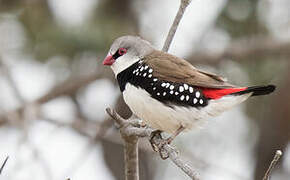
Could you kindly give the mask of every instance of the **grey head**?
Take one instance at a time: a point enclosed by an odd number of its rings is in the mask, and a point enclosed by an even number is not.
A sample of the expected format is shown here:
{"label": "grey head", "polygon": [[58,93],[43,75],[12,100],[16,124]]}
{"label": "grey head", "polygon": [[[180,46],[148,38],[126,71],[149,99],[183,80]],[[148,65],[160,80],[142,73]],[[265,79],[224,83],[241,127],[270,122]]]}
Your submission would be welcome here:
{"label": "grey head", "polygon": [[143,57],[153,52],[155,50],[152,46],[148,41],[144,40],[137,36],[123,36],[116,39],[111,46],[107,56],[102,64],[111,66],[112,69],[116,77],[118,73],[119,73],[126,69],[138,61]]}

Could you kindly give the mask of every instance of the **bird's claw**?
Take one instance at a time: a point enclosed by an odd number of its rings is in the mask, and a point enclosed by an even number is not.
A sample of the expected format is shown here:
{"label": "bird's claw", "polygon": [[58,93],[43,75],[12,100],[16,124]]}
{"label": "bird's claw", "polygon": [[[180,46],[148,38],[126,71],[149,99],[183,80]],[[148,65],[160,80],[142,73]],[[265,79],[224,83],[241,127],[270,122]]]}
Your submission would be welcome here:
{"label": "bird's claw", "polygon": [[[160,130],[155,130],[157,131],[152,132],[151,136],[150,141],[152,148],[155,152],[159,152],[160,157],[164,160],[168,158],[169,157],[168,153],[164,150],[163,146],[167,144],[170,144],[172,140],[171,138],[166,139],[162,139],[161,132]],[[156,138],[160,139],[160,142],[158,143],[157,144],[154,140],[154,138]]]}
{"label": "bird's claw", "polygon": [[161,132],[160,130],[155,130],[157,131],[154,131],[151,133],[150,142],[151,145],[153,150],[156,152],[159,152],[159,148],[157,144],[155,143],[154,138],[156,137],[160,139],[162,139]]}

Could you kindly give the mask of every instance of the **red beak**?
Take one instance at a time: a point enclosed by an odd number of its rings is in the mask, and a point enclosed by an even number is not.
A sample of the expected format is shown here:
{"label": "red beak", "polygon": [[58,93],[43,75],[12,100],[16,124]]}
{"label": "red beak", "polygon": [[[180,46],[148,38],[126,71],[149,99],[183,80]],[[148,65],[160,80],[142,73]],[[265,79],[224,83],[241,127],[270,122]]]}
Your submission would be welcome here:
{"label": "red beak", "polygon": [[112,65],[115,61],[115,60],[112,55],[109,55],[104,59],[103,64],[104,65],[108,65],[108,66]]}

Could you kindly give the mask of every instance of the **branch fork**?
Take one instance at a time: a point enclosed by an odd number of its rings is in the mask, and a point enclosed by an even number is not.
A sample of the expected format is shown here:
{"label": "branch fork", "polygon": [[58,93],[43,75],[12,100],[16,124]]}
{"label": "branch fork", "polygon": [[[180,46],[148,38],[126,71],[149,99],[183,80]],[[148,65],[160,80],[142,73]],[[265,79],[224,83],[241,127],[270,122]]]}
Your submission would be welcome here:
{"label": "branch fork", "polygon": [[[192,179],[195,180],[199,180],[199,175],[189,164],[179,157],[178,152],[175,148],[164,142],[167,142],[159,135],[155,135],[156,130],[143,125],[139,119],[134,118],[130,118],[127,120],[124,119],[115,111],[109,108],[105,109],[109,115],[113,118],[119,128],[121,135],[125,142],[125,167],[131,167],[134,170],[129,170],[126,168],[126,180],[139,180],[138,174],[132,175],[131,178],[127,176],[127,171],[132,172],[138,172],[134,166],[132,165],[137,163],[133,160],[137,160],[138,164],[138,154],[134,153],[129,153],[131,152],[138,151],[137,143],[139,138],[146,137],[156,146],[160,155],[163,160],[168,158]],[[137,179],[135,178],[133,177],[138,177]]]}

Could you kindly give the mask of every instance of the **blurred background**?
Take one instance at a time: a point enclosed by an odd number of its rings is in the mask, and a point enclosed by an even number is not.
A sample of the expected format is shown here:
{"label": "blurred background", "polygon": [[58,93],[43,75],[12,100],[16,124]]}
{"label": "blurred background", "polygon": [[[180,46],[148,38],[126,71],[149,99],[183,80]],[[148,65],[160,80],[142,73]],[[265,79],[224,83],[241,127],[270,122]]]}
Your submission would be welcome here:
{"label": "blurred background", "polygon": [[[0,0],[0,165],[8,155],[9,159],[0,177],[1,180],[37,180],[92,179],[113,180],[124,179],[123,148],[121,139],[111,120],[105,112],[105,107],[113,107],[124,117],[130,117],[130,112],[124,104],[116,82],[110,69],[103,66],[102,62],[113,40],[117,37],[128,34],[139,35],[148,40],[157,48],[161,48],[179,6],[180,0],[121,0]],[[274,84],[279,88],[269,96],[254,98],[216,118],[210,119],[205,127],[180,136],[173,143],[179,150],[181,155],[197,169],[203,179],[212,180],[261,180],[277,148],[283,150],[284,156],[273,173],[273,180],[290,180],[290,74],[290,0],[193,0],[187,9],[178,29],[169,52],[186,59],[197,67],[227,77],[231,83],[243,85]],[[162,161],[145,140],[140,140],[140,172],[142,180],[167,179],[188,179],[171,161]]]}

